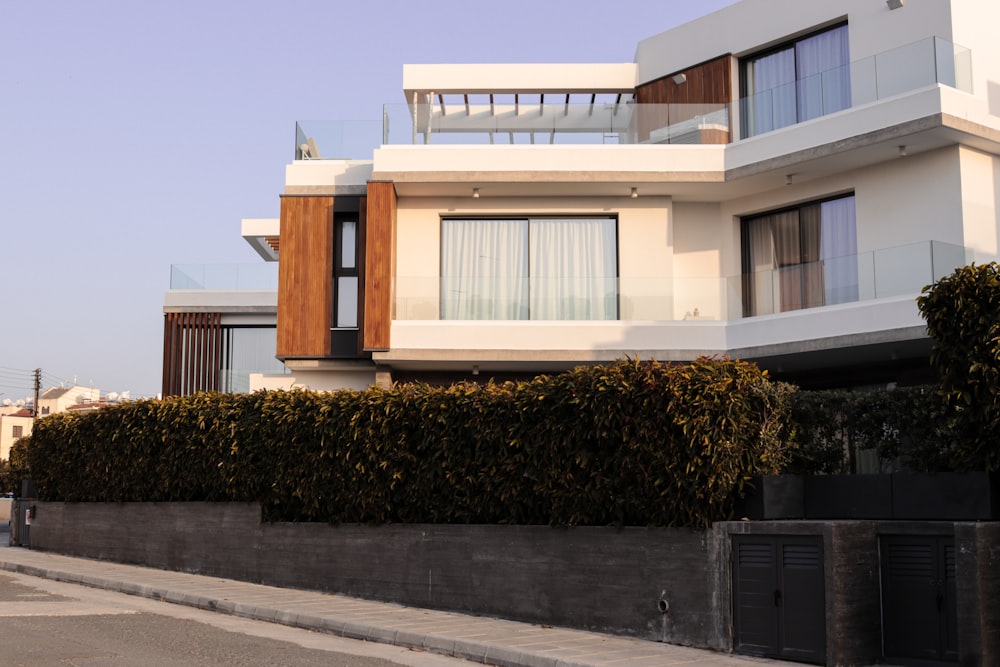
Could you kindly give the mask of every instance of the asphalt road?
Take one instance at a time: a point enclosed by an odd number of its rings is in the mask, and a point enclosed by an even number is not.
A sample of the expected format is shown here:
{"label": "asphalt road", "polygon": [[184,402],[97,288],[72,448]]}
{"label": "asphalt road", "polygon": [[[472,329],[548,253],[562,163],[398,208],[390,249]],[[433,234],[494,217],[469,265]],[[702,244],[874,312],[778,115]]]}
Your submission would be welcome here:
{"label": "asphalt road", "polygon": [[[4,572],[0,574],[0,664],[12,667],[134,667],[192,667],[224,665],[242,666],[407,667],[465,667],[471,662],[393,646],[346,639],[311,631],[205,611],[78,585]],[[5,546],[8,534],[2,530],[0,540]]]}

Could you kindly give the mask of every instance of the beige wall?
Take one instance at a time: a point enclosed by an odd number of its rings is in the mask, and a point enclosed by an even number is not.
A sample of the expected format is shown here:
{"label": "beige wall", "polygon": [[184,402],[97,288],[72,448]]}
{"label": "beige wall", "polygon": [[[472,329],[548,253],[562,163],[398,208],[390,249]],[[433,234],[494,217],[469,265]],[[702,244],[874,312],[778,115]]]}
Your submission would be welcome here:
{"label": "beige wall", "polygon": [[291,374],[272,375],[255,373],[250,375],[250,384],[249,391],[306,389],[316,391],[334,391],[342,389],[363,390],[368,388],[375,384],[375,370],[367,371],[327,371],[317,370],[315,371],[297,371]]}
{"label": "beige wall", "polygon": [[8,415],[4,416],[0,416],[0,460],[5,460],[9,459],[10,449],[18,438],[15,438],[13,434],[14,428],[19,426],[22,430],[21,437],[30,435],[32,429],[33,421],[33,417],[16,417]]}
{"label": "beige wall", "polygon": [[618,197],[614,198],[562,198],[462,199],[400,198],[397,217],[396,320],[437,320],[440,312],[439,284],[440,268],[440,221],[443,216],[540,215],[562,214],[571,215],[618,215],[619,274],[621,281],[623,318],[645,320],[671,319],[673,309],[668,299],[668,280],[673,274],[673,253],[670,221],[672,204],[668,197],[641,197],[635,200]]}
{"label": "beige wall", "polygon": [[964,245],[973,249],[975,261],[980,263],[995,260],[1000,250],[998,246],[998,198],[1000,194],[1000,161],[996,156],[961,147],[958,152],[962,177],[961,186],[961,217],[963,228]]}

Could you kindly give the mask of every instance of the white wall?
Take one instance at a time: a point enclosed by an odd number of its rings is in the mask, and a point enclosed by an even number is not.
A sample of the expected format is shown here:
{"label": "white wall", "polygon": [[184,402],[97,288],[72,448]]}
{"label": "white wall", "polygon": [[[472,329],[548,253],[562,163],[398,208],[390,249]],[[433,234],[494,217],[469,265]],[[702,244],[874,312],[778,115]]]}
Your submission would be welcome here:
{"label": "white wall", "polygon": [[[850,32],[850,58],[855,61],[934,35],[950,40],[952,31],[948,0],[909,0],[900,10],[890,10],[883,0],[746,0],[640,42],[636,49],[637,81],[647,82],[704,61],[729,53],[739,57],[779,43],[812,30],[847,18]],[[962,15],[972,15],[988,3],[969,0],[954,0]],[[992,14],[996,10],[991,6],[987,11]],[[955,39],[965,46],[975,46]],[[983,21],[983,27],[994,25]],[[963,31],[958,37],[964,37],[968,31]]]}
{"label": "white wall", "polygon": [[998,196],[1000,196],[1000,160],[995,156],[964,147],[958,150],[962,178],[961,187],[961,198],[964,245],[973,249],[975,262],[982,263],[997,260],[1000,249],[998,245],[998,235],[1000,235],[1000,216],[998,216]]}
{"label": "white wall", "polygon": [[[726,320],[739,315],[739,308],[733,314],[732,305],[740,292],[733,294],[734,282],[728,277],[735,275],[732,268],[739,259],[739,243],[738,226],[724,216],[719,203],[702,203],[674,202],[673,246],[674,256],[674,296],[673,311],[668,318],[658,319],[692,320],[703,319]],[[738,290],[738,280],[734,285]]]}
{"label": "white wall", "polygon": [[262,390],[282,390],[303,389],[315,391],[335,391],[343,389],[358,390],[367,389],[375,383],[375,371],[303,371],[299,370],[291,374],[271,375],[255,373],[250,375],[250,392]]}

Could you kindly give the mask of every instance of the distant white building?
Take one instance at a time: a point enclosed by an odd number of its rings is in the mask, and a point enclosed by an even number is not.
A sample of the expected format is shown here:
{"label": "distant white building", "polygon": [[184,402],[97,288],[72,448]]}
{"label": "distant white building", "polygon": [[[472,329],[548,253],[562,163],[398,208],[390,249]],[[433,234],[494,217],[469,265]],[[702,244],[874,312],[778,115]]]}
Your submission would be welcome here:
{"label": "distant white building", "polygon": [[22,437],[31,434],[33,419],[30,409],[19,408],[6,414],[0,414],[0,460],[8,460],[11,448],[16,441]]}
{"label": "distant white building", "polygon": [[73,386],[68,388],[62,387],[53,387],[43,392],[39,398],[38,415],[40,417],[66,411],[72,406],[96,403],[100,401],[100,390],[92,387]]}

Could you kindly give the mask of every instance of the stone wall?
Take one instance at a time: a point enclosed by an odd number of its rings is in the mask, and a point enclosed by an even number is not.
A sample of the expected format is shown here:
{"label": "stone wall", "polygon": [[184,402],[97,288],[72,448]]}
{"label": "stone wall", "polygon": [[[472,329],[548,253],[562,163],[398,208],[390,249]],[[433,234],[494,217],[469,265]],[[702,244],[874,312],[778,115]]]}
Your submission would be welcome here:
{"label": "stone wall", "polygon": [[[679,529],[454,525],[399,525],[373,526],[279,523],[262,525],[257,505],[194,503],[73,504],[38,502],[31,534],[31,548],[60,553],[346,595],[584,629],[703,647],[726,648],[720,633],[715,557],[712,532]],[[666,600],[669,611],[660,612],[660,599]]]}
{"label": "stone wall", "polygon": [[872,665],[882,657],[879,540],[882,535],[952,535],[956,553],[957,636],[961,665],[1000,665],[1000,523],[888,521],[747,521],[718,523],[708,530],[578,527],[443,525],[334,526],[308,523],[261,523],[259,505],[242,504],[178,503],[70,504],[37,501],[30,536],[31,548],[73,555],[371,599],[583,629],[722,650],[733,647],[731,543],[733,535],[821,536],[822,540],[827,665]]}

